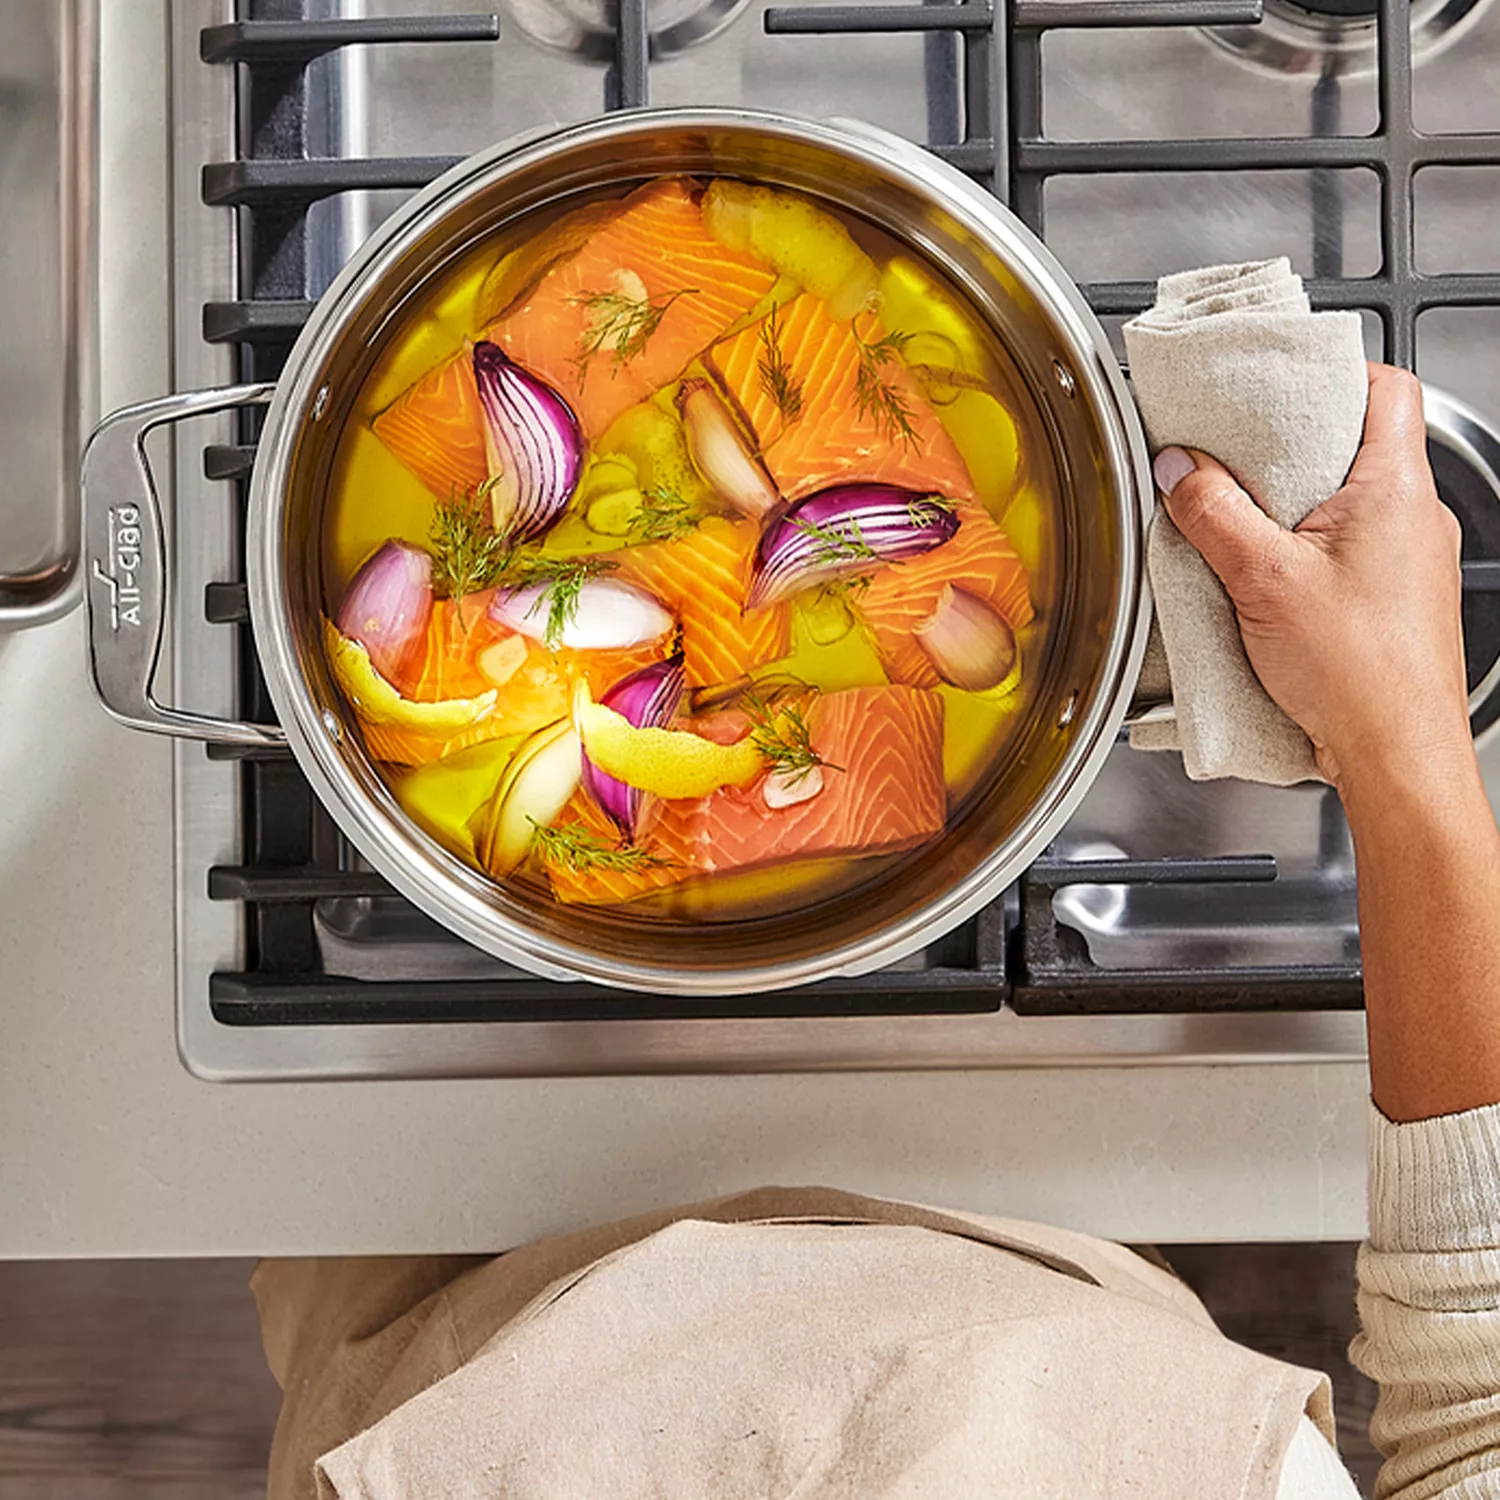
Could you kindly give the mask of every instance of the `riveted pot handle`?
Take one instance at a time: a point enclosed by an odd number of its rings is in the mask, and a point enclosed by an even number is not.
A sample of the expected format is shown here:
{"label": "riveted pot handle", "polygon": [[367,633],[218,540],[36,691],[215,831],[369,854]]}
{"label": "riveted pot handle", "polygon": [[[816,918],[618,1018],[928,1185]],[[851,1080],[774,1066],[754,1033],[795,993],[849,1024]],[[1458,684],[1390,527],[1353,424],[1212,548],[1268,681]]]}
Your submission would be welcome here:
{"label": "riveted pot handle", "polygon": [[153,429],[192,417],[269,401],[275,388],[270,382],[174,395],[118,410],[97,426],[83,455],[82,472],[85,583],[89,624],[89,657],[94,686],[103,705],[114,718],[134,728],[176,736],[243,745],[279,745],[286,742],[281,728],[220,719],[158,704],[152,691],[165,622],[167,562],[164,522],[144,439]]}

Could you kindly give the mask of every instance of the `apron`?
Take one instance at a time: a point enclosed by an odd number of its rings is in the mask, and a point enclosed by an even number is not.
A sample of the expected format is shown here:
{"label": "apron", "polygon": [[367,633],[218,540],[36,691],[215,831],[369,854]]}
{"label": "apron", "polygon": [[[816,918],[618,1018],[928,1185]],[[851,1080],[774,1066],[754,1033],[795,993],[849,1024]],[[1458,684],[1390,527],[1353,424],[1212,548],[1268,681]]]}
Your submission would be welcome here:
{"label": "apron", "polygon": [[766,1500],[909,1500],[988,1495],[1043,1500],[1138,1493],[1156,1500],[1274,1500],[1282,1459],[1304,1411],[1334,1441],[1328,1378],[1243,1349],[1220,1336],[1197,1298],[1174,1276],[1118,1245],[1050,1227],[930,1209],[827,1189],[766,1188],[540,1241],[502,1256],[265,1261],[252,1278],[269,1362],[285,1396],[270,1460],[269,1500],[457,1500]]}

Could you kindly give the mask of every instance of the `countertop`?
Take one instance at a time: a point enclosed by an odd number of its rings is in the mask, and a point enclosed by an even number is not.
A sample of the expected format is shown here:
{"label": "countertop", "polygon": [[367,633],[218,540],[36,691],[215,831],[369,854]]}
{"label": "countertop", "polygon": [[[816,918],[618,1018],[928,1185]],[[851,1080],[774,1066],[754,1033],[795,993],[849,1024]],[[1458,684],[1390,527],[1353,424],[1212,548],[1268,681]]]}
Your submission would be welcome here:
{"label": "countertop", "polygon": [[[0,1252],[5,1257],[490,1251],[599,1219],[766,1182],[816,1182],[1059,1223],[1126,1240],[1353,1238],[1364,1232],[1365,1071],[1357,1065],[467,1082],[214,1085],[190,1077],[174,1050],[170,745],[114,726],[94,703],[85,675],[82,616],[60,623],[0,640]],[[168,389],[164,0],[112,0],[103,8],[102,132],[103,400],[106,409]]]}

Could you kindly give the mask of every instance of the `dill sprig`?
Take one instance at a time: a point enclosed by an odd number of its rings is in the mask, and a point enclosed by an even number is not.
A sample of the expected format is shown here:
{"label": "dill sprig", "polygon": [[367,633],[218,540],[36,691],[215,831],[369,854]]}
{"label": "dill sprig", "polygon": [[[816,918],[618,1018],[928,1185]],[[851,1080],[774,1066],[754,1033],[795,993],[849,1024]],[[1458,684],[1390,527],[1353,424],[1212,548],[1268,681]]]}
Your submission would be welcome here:
{"label": "dill sprig", "polygon": [[585,307],[589,315],[588,325],[581,337],[579,351],[573,362],[581,383],[594,356],[604,350],[612,353],[615,372],[644,349],[672,305],[682,296],[697,295],[697,289],[681,289],[654,299],[644,295],[637,296],[623,291],[603,291],[580,294],[570,300]]}
{"label": "dill sprig", "polygon": [[789,524],[814,541],[815,545],[810,560],[821,563],[838,564],[849,562],[878,561],[880,556],[864,537],[857,517],[851,515],[843,520],[825,524],[816,522],[804,517],[789,517]]}
{"label": "dill sprig", "polygon": [[796,786],[815,769],[825,767],[830,770],[844,769],[826,761],[812,745],[809,728],[801,704],[788,696],[767,701],[751,691],[743,696],[741,704],[751,721],[751,741],[764,759],[771,773],[778,776],[789,786]]}
{"label": "dill sprig", "polygon": [[803,407],[803,384],[793,376],[781,346],[778,310],[774,306],[761,325],[760,342],[764,352],[758,361],[757,367],[761,389],[776,405],[786,423],[794,422],[801,414]]}
{"label": "dill sprig", "polygon": [[586,582],[616,568],[617,564],[611,559],[595,556],[566,557],[532,553],[528,554],[512,554],[500,577],[500,582],[513,589],[540,587],[541,593],[529,613],[534,613],[545,605],[547,612],[544,637],[548,646],[555,646],[567,626],[576,616],[583,586]]}
{"label": "dill sprig", "polygon": [[856,336],[858,355],[855,394],[857,408],[861,417],[872,419],[894,441],[901,441],[914,449],[917,445],[917,436],[913,423],[914,409],[905,394],[883,377],[883,371],[887,365],[899,362],[911,335],[892,332],[870,342]]}
{"label": "dill sprig", "polygon": [[456,599],[497,584],[511,559],[511,548],[505,536],[493,528],[485,502],[495,482],[487,479],[474,493],[456,494],[436,504],[431,532],[434,547],[433,584],[435,593]]}
{"label": "dill sprig", "polygon": [[625,844],[612,845],[579,825],[546,826],[530,818],[533,828],[531,843],[543,862],[576,874],[594,870],[626,872],[668,866],[671,861],[640,846]]}
{"label": "dill sprig", "polygon": [[627,537],[633,542],[671,541],[688,535],[698,527],[704,516],[679,492],[668,485],[657,485],[643,492],[642,503],[631,519]]}
{"label": "dill sprig", "polygon": [[870,587],[873,581],[872,575],[865,573],[829,580],[821,586],[820,592],[826,597],[843,599],[846,603],[856,603]]}
{"label": "dill sprig", "polygon": [[908,503],[907,512],[909,521],[912,526],[919,529],[935,524],[942,517],[951,514],[952,508],[947,502],[934,495],[913,497]]}

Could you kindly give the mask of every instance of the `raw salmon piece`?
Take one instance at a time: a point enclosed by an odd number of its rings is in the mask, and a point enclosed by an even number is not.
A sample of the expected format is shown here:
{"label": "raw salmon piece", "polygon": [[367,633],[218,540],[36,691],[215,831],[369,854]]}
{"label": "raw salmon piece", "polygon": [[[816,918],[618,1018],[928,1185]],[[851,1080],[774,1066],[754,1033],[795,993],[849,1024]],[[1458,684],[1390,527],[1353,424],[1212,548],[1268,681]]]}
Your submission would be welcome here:
{"label": "raw salmon piece", "polygon": [[400,726],[360,723],[366,747],[374,758],[404,765],[418,765],[491,739],[533,731],[568,715],[573,679],[584,677],[596,699],[627,674],[660,659],[659,643],[605,651],[552,650],[540,642],[522,638],[526,655],[510,676],[498,684],[483,672],[480,659],[485,649],[506,639],[512,633],[488,619],[485,612],[494,591],[483,591],[461,601],[443,600],[436,602],[426,647],[412,675],[393,685],[413,702],[477,696],[492,689],[497,693],[493,714],[473,727],[454,736],[434,736]]}
{"label": "raw salmon piece", "polygon": [[488,609],[495,591],[491,589],[467,595],[462,600],[442,599],[435,601],[425,638],[404,670],[390,680],[404,698],[424,702],[476,696],[497,685],[481,674],[477,665],[478,653],[510,632],[488,620]]}
{"label": "raw salmon piece", "polygon": [[[549,863],[545,865],[553,894],[559,901],[569,904],[618,904],[627,902],[678,883],[696,873],[686,865],[670,859],[666,863],[623,871],[594,868],[576,871]],[[557,821],[560,826],[576,826],[611,845],[618,843],[620,831],[581,788]],[[644,846],[666,859],[665,852],[649,842]]]}
{"label": "raw salmon piece", "polygon": [[484,443],[483,416],[470,357],[465,353],[453,357],[433,369],[372,420],[372,428],[385,446],[440,500],[471,493],[489,476]]}
{"label": "raw salmon piece", "polygon": [[[905,687],[870,687],[823,695],[808,710],[812,744],[829,764],[821,792],[806,802],[774,811],[765,805],[759,780],[745,788],[726,788],[706,798],[649,803],[640,838],[641,845],[669,862],[664,866],[632,871],[549,872],[555,896],[566,902],[613,903],[629,901],[688,879],[805,857],[894,853],[915,846],[940,833],[946,821],[946,788],[942,772],[943,701],[935,694]],[[610,838],[613,825],[581,794],[563,815],[602,837]],[[717,739],[721,731],[746,730],[748,722],[738,715],[717,715],[690,726]]]}
{"label": "raw salmon piece", "polygon": [[405,767],[416,767],[481,743],[517,732],[513,725],[493,714],[471,728],[459,733],[445,736],[428,734],[399,725],[373,724],[359,717],[360,732],[371,759]]}
{"label": "raw salmon piece", "polygon": [[916,846],[940,832],[946,822],[947,802],[942,759],[944,705],[936,694],[902,686],[880,686],[831,693],[818,698],[807,712],[811,743],[827,764],[821,791],[807,801],[774,811],[765,804],[760,780],[744,788],[725,788],[704,799],[662,802],[655,824],[646,828],[647,842],[707,875],[803,857],[891,853]]}
{"label": "raw salmon piece", "polygon": [[1025,569],[1002,529],[981,506],[959,506],[960,528],[948,542],[925,556],[877,569],[866,588],[852,602],[871,633],[891,679],[920,687],[936,686],[941,680],[910,632],[932,614],[945,586],[951,584],[984,599],[1017,632],[1034,617]]}
{"label": "raw salmon piece", "polygon": [[[698,205],[684,179],[670,179],[648,184],[626,199],[625,210],[592,235],[577,252],[553,266],[487,333],[513,360],[552,384],[570,403],[588,437],[600,435],[619,414],[673,380],[727,328],[765,296],[777,275],[753,256],[726,248],[706,232]],[[588,355],[588,339],[599,332],[606,310],[593,298],[619,298],[661,314],[634,352],[603,347]]]}
{"label": "raw salmon piece", "polygon": [[835,483],[858,479],[891,483],[961,499],[974,498],[973,483],[959,452],[898,355],[876,365],[875,378],[890,388],[906,412],[911,435],[901,432],[875,408],[861,413],[858,391],[862,340],[867,348],[884,334],[874,315],[865,315],[851,323],[834,320],[821,300],[805,293],[786,304],[776,315],[776,341],[789,376],[801,393],[801,413],[790,421],[767,390],[761,366],[768,353],[768,324],[763,321],[716,345],[708,357],[727,391],[737,400],[759,438],[765,462],[785,498],[794,500]]}
{"label": "raw salmon piece", "polygon": [[687,681],[694,687],[731,681],[754,667],[784,656],[790,647],[787,607],[780,605],[745,616],[743,612],[758,534],[754,525],[711,516],[683,539],[628,548],[618,553],[619,576],[655,593],[680,620]]}

